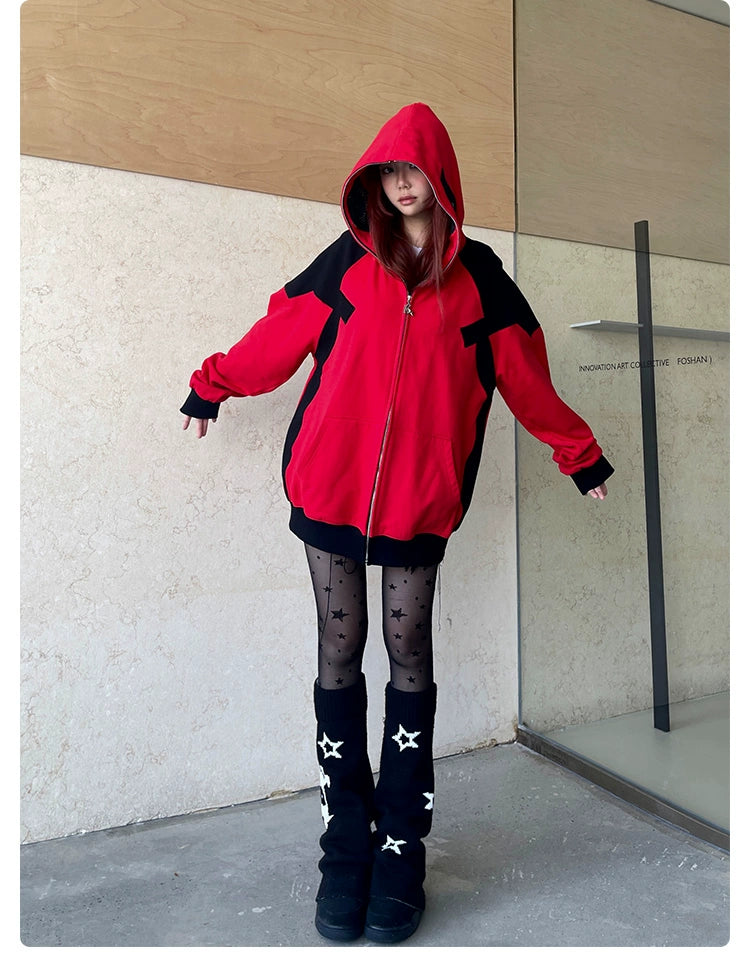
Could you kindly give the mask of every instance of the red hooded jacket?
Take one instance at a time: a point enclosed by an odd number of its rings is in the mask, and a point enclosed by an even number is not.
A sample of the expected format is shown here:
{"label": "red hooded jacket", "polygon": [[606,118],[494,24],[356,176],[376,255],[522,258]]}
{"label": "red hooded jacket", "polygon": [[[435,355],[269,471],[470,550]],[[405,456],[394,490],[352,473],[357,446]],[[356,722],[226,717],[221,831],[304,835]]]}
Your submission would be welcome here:
{"label": "red hooded jacket", "polygon": [[[613,473],[587,424],[560,399],[551,383],[542,330],[527,302],[490,247],[463,236],[463,201],[456,157],[446,129],[426,104],[407,105],[383,126],[344,184],[340,203],[348,229],[303,272],[271,297],[267,312],[229,352],[213,354],[190,378],[191,393],[181,411],[196,418],[215,417],[224,399],[270,392],[291,377],[309,355],[314,363],[288,431],[282,461],[284,487],[292,509],[290,527],[295,534],[318,548],[372,564],[413,566],[437,564],[470,505],[493,391],[497,388],[516,418],[533,435],[550,446],[561,472],[571,476],[583,495]],[[438,201],[453,223],[439,299],[433,285],[421,285],[409,297],[405,284],[384,270],[372,250],[359,174],[366,166],[400,160],[414,163],[427,176]]]}

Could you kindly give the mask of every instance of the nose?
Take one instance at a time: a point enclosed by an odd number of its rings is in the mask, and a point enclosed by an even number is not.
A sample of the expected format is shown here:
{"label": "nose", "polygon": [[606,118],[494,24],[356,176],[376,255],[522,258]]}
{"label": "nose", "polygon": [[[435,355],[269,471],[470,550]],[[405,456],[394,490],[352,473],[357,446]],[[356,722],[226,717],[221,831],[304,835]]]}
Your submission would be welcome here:
{"label": "nose", "polygon": [[405,188],[410,186],[410,173],[408,164],[399,164],[397,172],[397,179],[399,187]]}

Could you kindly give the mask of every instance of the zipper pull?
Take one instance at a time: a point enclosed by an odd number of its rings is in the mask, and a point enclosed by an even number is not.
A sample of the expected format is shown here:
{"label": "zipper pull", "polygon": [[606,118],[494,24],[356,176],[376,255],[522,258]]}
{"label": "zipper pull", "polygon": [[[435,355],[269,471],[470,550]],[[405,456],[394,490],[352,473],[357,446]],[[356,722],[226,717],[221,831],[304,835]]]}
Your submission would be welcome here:
{"label": "zipper pull", "polygon": [[412,308],[412,296],[410,292],[407,296],[407,301],[404,310],[405,315],[413,316],[414,314]]}

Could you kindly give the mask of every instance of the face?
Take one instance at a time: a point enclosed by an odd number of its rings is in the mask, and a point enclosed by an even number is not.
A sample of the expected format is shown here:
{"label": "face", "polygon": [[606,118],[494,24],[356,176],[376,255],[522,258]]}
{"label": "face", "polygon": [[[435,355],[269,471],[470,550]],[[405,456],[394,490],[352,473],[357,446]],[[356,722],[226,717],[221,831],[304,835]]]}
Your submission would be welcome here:
{"label": "face", "polygon": [[434,195],[430,184],[423,172],[416,165],[403,161],[385,163],[379,167],[382,186],[388,200],[399,212],[407,218],[420,215],[433,205]]}

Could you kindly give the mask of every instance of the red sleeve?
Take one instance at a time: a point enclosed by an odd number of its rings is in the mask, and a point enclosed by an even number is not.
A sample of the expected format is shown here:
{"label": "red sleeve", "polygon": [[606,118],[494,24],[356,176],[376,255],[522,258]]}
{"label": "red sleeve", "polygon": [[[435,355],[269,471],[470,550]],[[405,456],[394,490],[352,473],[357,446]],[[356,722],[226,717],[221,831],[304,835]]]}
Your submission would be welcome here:
{"label": "red sleeve", "polygon": [[309,354],[314,353],[320,333],[332,309],[312,292],[290,298],[284,288],[271,297],[267,312],[227,353],[218,352],[207,358],[191,376],[190,387],[203,400],[219,404],[229,397],[253,396],[273,390],[291,377]]}
{"label": "red sleeve", "polygon": [[590,468],[602,482],[601,474],[607,469],[612,472],[611,466],[602,458],[602,451],[588,425],[558,396],[551,379],[542,328],[537,327],[530,333],[517,323],[496,331],[491,337],[495,362],[498,389],[511,411],[522,426],[537,439],[553,447],[553,459],[563,474],[572,475]]}

